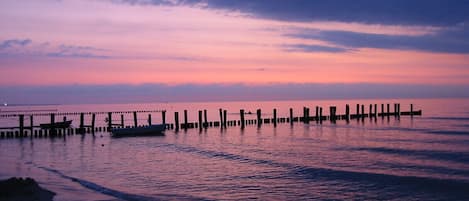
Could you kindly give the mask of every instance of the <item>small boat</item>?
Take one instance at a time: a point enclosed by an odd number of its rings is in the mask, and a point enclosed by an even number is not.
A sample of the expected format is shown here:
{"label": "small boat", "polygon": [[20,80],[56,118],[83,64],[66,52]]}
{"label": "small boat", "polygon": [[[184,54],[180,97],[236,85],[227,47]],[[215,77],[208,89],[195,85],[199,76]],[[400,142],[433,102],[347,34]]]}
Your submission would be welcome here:
{"label": "small boat", "polygon": [[40,124],[40,127],[43,129],[60,128],[69,128],[71,126],[72,120],[67,120],[69,121],[57,122],[56,122],[53,124],[50,123]]}
{"label": "small boat", "polygon": [[166,128],[166,124],[154,124],[156,125],[151,125],[142,127],[124,128],[115,128],[111,130],[112,136],[113,137],[118,137],[139,136],[164,136],[164,132]]}

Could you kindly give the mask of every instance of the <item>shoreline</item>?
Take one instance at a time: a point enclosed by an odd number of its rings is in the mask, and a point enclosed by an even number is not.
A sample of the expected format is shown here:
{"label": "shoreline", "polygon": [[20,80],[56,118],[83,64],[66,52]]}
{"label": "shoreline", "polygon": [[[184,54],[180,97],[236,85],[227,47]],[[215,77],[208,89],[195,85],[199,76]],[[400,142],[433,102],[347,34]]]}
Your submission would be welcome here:
{"label": "shoreline", "polygon": [[10,201],[21,200],[42,201],[52,201],[56,193],[42,187],[33,179],[28,177],[24,178],[11,177],[10,179],[0,180],[0,201]]}

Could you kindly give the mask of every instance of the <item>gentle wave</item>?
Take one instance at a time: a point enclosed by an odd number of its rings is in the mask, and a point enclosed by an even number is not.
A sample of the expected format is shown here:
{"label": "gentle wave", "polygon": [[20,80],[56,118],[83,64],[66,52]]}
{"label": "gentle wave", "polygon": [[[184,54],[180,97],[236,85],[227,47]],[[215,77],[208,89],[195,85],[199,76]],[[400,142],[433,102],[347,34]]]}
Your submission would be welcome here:
{"label": "gentle wave", "polygon": [[91,190],[107,195],[120,199],[128,201],[146,201],[169,200],[209,200],[202,198],[198,198],[190,196],[170,194],[159,194],[153,195],[157,197],[152,197],[133,194],[123,192],[106,187],[86,180],[68,176],[57,170],[51,168],[40,166],[33,164],[38,168],[42,169],[49,172],[54,173],[58,175],[63,178],[71,180],[73,182],[79,183],[82,186]]}

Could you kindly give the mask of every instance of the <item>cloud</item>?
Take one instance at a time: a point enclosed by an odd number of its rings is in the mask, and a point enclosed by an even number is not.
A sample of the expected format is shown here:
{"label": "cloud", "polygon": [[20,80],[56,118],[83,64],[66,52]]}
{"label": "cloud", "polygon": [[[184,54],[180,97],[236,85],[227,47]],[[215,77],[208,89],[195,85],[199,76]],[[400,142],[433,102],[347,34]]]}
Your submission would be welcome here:
{"label": "cloud", "polygon": [[282,84],[248,85],[240,84],[185,84],[177,85],[155,84],[131,85],[124,84],[108,85],[76,85],[54,86],[0,86],[1,101],[13,104],[39,104],[96,103],[123,103],[146,102],[178,102],[211,101],[282,100],[342,99],[381,98],[447,98],[451,97],[468,98],[469,85],[434,85],[412,84],[381,84],[377,83],[333,84],[319,84],[315,83],[293,84],[286,83]]}
{"label": "cloud", "polygon": [[57,57],[80,58],[111,58],[111,56],[106,54],[109,50],[88,46],[73,45],[65,44],[58,45],[54,45],[48,42],[39,43],[35,43],[30,39],[8,39],[10,40],[5,40],[0,43],[0,57],[24,56]]}
{"label": "cloud", "polygon": [[9,49],[7,48],[23,47],[29,44],[31,44],[32,40],[28,39],[12,39],[10,40],[6,40],[0,43],[0,50]]}
{"label": "cloud", "polygon": [[122,3],[148,5],[181,5],[194,6],[203,8],[216,9],[246,13],[253,16],[263,18],[286,21],[304,22],[321,21],[356,22],[362,23],[394,25],[417,25],[440,26],[448,26],[455,25],[462,22],[469,21],[469,1],[428,0],[424,1],[414,0],[395,0],[387,1],[365,0],[356,0],[352,1],[348,0],[111,0],[116,3]]}
{"label": "cloud", "polygon": [[287,51],[296,52],[298,51],[301,52],[309,52],[316,53],[320,52],[333,53],[341,53],[351,51],[351,49],[344,48],[340,47],[324,46],[320,45],[316,45],[298,44],[295,44],[291,45],[285,45],[281,46]]}
{"label": "cloud", "polygon": [[47,53],[47,56],[54,57],[63,57],[84,58],[110,58],[110,56],[105,55],[101,53],[106,51],[108,50],[93,47],[89,46],[83,46],[69,45],[63,44],[58,47],[58,50],[53,52]]}
{"label": "cloud", "polygon": [[[384,49],[407,50],[413,50],[444,53],[469,53],[469,41],[467,40],[469,37],[469,25],[462,24],[462,25],[441,30],[435,33],[417,36],[397,35],[375,34],[344,31],[323,31],[315,29],[305,29],[297,30],[296,33],[291,33],[284,35],[286,36],[296,38],[316,40],[320,40],[336,46],[341,46],[349,48],[375,48]],[[298,48],[308,52],[309,48],[306,44],[303,48]]]}

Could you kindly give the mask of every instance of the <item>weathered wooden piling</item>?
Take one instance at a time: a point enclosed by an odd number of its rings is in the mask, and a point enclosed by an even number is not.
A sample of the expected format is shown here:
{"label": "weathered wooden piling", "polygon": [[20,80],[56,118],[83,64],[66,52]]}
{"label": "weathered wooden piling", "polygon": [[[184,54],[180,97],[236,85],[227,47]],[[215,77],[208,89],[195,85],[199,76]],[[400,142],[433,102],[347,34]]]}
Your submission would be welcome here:
{"label": "weathered wooden piling", "polygon": [[277,125],[277,109],[274,108],[273,111],[273,119],[274,127],[278,126]]}
{"label": "weathered wooden piling", "polygon": [[369,107],[369,116],[370,120],[373,116],[372,110],[373,112],[372,108],[372,104],[370,104]]}
{"label": "weathered wooden piling", "polygon": [[164,111],[166,110],[162,111],[162,122],[165,126],[166,124],[166,111]]}
{"label": "weathered wooden piling", "polygon": [[390,105],[388,102],[387,107],[386,117],[387,115],[389,118],[390,112]]}
{"label": "weathered wooden piling", "polygon": [[360,106],[358,103],[356,106],[356,115],[357,121],[360,117],[360,110],[359,112],[360,108]]}
{"label": "weathered wooden piling", "polygon": [[345,118],[347,122],[350,120],[350,109],[349,104],[346,104],[345,113]]}
{"label": "weathered wooden piling", "polygon": [[319,118],[320,120],[319,121],[322,125],[322,119],[323,121],[322,115],[323,117],[322,113],[323,115],[323,109],[324,108],[320,107],[319,114]]}
{"label": "weathered wooden piling", "polygon": [[377,104],[374,104],[374,116],[376,119],[377,115]]}
{"label": "weathered wooden piling", "polygon": [[244,113],[244,109],[241,109],[240,112],[240,117],[241,129],[244,129],[245,127],[245,120]]}
{"label": "weathered wooden piling", "polygon": [[204,109],[204,128],[207,128],[208,126],[207,111],[208,110]]}
{"label": "weathered wooden piling", "polygon": [[381,104],[381,116],[383,119],[385,115],[384,112],[384,104]]}
{"label": "weathered wooden piling", "polygon": [[50,135],[54,135],[56,134],[55,125],[55,115],[56,114],[52,113],[50,115],[50,125],[51,123]]}
{"label": "weathered wooden piling", "polygon": [[336,106],[330,106],[329,110],[330,112],[330,121],[334,123],[336,122]]}
{"label": "weathered wooden piling", "polygon": [[24,132],[24,115],[19,115],[19,128],[20,132],[19,130],[21,136],[23,136]]}
{"label": "weathered wooden piling", "polygon": [[293,118],[294,120],[293,113],[293,108],[290,108],[289,111],[290,116],[289,119],[291,125],[293,125]]}
{"label": "weathered wooden piling", "polygon": [[316,123],[319,123],[319,117],[320,119],[319,112],[319,108],[317,105],[315,108],[315,117]]}
{"label": "weathered wooden piling", "polygon": [[93,130],[95,129],[95,125],[96,115],[97,114],[93,113],[92,116],[91,126]]}
{"label": "weathered wooden piling", "polygon": [[178,131],[179,131],[179,119],[178,112],[176,112],[174,113],[175,123],[175,130]]}
{"label": "weathered wooden piling", "polygon": [[125,127],[124,122],[124,115],[122,114],[120,115],[121,121],[120,120],[120,125],[123,129]]}
{"label": "weathered wooden piling", "polygon": [[361,115],[362,121],[365,117],[365,112],[364,105],[361,105]]}
{"label": "weathered wooden piling", "polygon": [[148,123],[151,127],[152,123],[152,118],[151,114],[148,114]]}
{"label": "weathered wooden piling", "polygon": [[257,122],[258,126],[261,126],[262,122],[261,113],[261,109],[257,109],[256,113],[257,115]]}
{"label": "weathered wooden piling", "polygon": [[187,110],[184,110],[184,127],[182,128],[187,129],[188,127],[188,114]]}
{"label": "weathered wooden piling", "polygon": [[413,112],[414,114],[413,109],[413,104],[410,104],[410,116],[413,117]]}
{"label": "weathered wooden piling", "polygon": [[30,115],[30,129],[31,133],[32,133],[34,129],[33,116],[34,115]]}
{"label": "weathered wooden piling", "polygon": [[134,127],[138,127],[137,114],[137,113],[135,110],[133,113],[134,125]]}
{"label": "weathered wooden piling", "polygon": [[226,129],[227,125],[227,110],[224,110],[223,113],[223,123],[224,121],[223,125]]}
{"label": "weathered wooden piling", "polygon": [[223,127],[223,112],[221,108],[219,108],[219,113],[220,123]]}
{"label": "weathered wooden piling", "polygon": [[198,112],[198,121],[199,129],[202,129],[203,125],[202,120],[202,112],[200,109]]}

